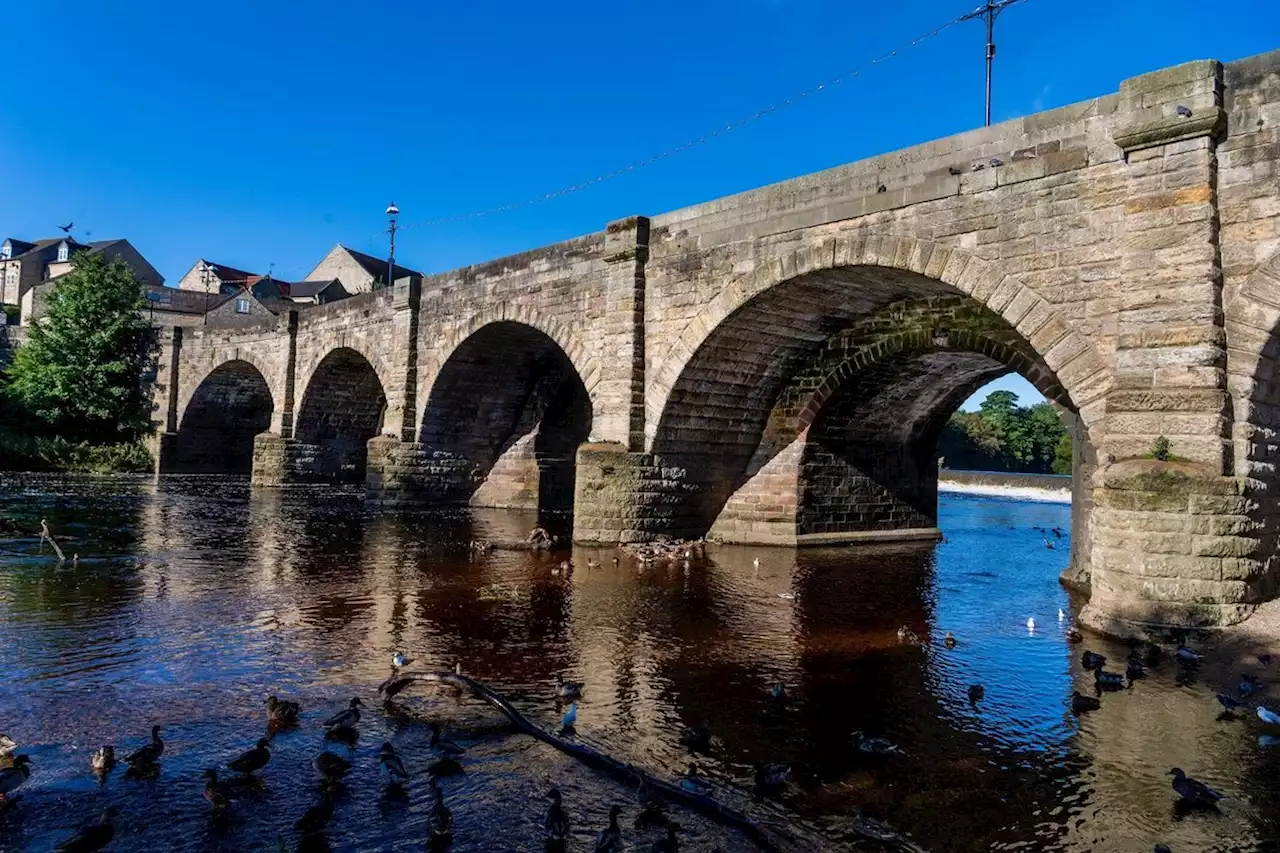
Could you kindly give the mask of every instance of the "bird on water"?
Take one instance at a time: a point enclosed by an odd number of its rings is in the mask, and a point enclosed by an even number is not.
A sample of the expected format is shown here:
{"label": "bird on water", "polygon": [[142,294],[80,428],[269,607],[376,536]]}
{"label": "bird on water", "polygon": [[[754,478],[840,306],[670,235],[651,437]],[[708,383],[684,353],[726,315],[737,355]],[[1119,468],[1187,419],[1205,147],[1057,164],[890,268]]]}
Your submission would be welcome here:
{"label": "bird on water", "polygon": [[118,810],[116,806],[110,806],[103,811],[98,820],[79,829],[75,834],[58,845],[54,850],[60,853],[90,853],[101,850],[109,844],[116,834],[113,819]]}
{"label": "bird on water", "polygon": [[151,741],[125,757],[124,761],[132,767],[154,764],[163,754],[165,746],[160,737],[161,727],[158,725],[154,725],[151,732]]}
{"label": "bird on water", "polygon": [[621,809],[618,805],[613,805],[610,810],[608,824],[597,836],[594,846],[595,853],[614,853],[621,850],[622,839],[618,819]]}
{"label": "bird on water", "polygon": [[14,758],[11,766],[0,771],[0,803],[4,803],[11,793],[28,780],[31,774],[28,755],[19,755]]}
{"label": "bird on water", "polygon": [[327,729],[346,728],[353,728],[359,723],[361,714],[359,708],[363,706],[363,702],[357,697],[353,697],[348,704],[348,708],[328,718],[323,724]]}
{"label": "bird on water", "polygon": [[1169,771],[1173,775],[1172,786],[1182,800],[1194,806],[1205,807],[1213,807],[1226,797],[1204,783],[1186,775],[1182,768],[1174,768]]}
{"label": "bird on water", "polygon": [[228,768],[236,772],[247,775],[259,770],[267,764],[270,759],[269,742],[265,737],[257,741],[254,747],[246,751],[228,763]]}
{"label": "bird on water", "polygon": [[551,801],[544,823],[544,836],[549,845],[553,845],[562,849],[569,836],[570,824],[567,813],[563,807],[561,791],[553,787],[546,795]]}

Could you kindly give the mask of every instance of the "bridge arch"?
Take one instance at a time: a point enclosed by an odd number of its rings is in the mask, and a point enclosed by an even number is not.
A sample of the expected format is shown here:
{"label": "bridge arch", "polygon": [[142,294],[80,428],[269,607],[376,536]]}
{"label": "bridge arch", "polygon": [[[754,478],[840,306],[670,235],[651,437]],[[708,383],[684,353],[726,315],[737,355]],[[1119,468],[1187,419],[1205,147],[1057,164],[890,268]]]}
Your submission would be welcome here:
{"label": "bridge arch", "polygon": [[299,442],[316,447],[315,474],[324,479],[357,482],[364,482],[367,457],[367,441],[381,431],[387,410],[387,395],[383,382],[371,361],[355,347],[343,346],[328,351],[309,373],[294,425],[294,436]]}
{"label": "bridge arch", "polygon": [[275,406],[275,398],[262,370],[251,358],[239,357],[217,364],[208,370],[193,384],[191,394],[180,411],[174,449],[165,467],[166,473],[188,473],[249,475],[252,469],[255,436],[270,429]]}
{"label": "bridge arch", "polygon": [[571,356],[557,337],[533,325],[515,320],[478,321],[472,331],[449,349],[426,392],[419,439],[435,466],[452,469],[443,498],[446,502],[566,512],[572,508],[577,447],[589,436],[593,410],[589,391]]}
{"label": "bridge arch", "polygon": [[[828,238],[801,249],[765,257],[751,272],[730,283],[687,327],[653,375],[653,390],[647,402],[647,449],[689,474],[692,496],[685,519],[692,532],[721,532],[726,538],[785,542],[799,535],[836,533],[831,526],[868,524],[870,529],[932,528],[936,514],[936,440],[948,417],[968,395],[995,377],[1017,370],[1056,403],[1090,456],[1101,423],[1109,377],[1099,353],[1052,305],[997,265],[935,244],[908,238],[871,239]],[[811,511],[825,478],[831,496],[846,501],[844,509],[817,525]],[[905,327],[896,306],[933,306]],[[866,509],[874,503],[886,514],[882,519]]]}
{"label": "bridge arch", "polygon": [[1227,374],[1233,409],[1234,473],[1271,481],[1280,455],[1280,250],[1261,263],[1239,286],[1228,290],[1224,300],[1224,319],[1227,342]]}

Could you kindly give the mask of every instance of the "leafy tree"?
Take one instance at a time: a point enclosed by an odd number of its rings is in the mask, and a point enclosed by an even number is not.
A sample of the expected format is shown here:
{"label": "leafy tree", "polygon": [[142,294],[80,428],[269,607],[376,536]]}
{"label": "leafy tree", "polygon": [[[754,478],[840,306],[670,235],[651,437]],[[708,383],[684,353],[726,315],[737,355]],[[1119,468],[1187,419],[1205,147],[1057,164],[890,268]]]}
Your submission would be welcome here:
{"label": "leafy tree", "polygon": [[136,440],[150,428],[149,403],[141,379],[151,357],[150,327],[139,311],[143,305],[142,291],[129,264],[118,258],[109,262],[98,254],[81,253],[75,256],[73,269],[58,280],[48,297],[46,315],[30,326],[27,342],[17,351],[8,372],[8,395],[41,430],[72,441],[89,441],[96,444]]}
{"label": "leafy tree", "polygon": [[1067,475],[1073,474],[1073,449],[1071,435],[1064,431],[1057,444],[1053,461],[1052,473]]}
{"label": "leafy tree", "polygon": [[1056,470],[1060,453],[1065,452],[1065,474],[1071,471],[1070,439],[1052,404],[1045,401],[1029,407],[1019,407],[1016,393],[1008,391],[994,391],[982,402],[977,412],[956,412],[944,427],[938,442],[938,454],[946,458],[947,467],[1002,471],[1045,473]]}

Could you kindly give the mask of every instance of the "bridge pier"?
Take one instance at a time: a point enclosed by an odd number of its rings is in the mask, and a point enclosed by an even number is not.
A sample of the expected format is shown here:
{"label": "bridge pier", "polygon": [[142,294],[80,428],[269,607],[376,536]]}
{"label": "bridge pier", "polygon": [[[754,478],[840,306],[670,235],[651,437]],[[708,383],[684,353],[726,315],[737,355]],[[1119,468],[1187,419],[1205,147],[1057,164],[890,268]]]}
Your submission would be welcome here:
{"label": "bridge pier", "polygon": [[319,445],[306,443],[295,438],[286,438],[277,433],[265,432],[254,437],[251,485],[269,487],[305,483],[324,482],[332,478],[326,476],[323,463],[324,453]]}

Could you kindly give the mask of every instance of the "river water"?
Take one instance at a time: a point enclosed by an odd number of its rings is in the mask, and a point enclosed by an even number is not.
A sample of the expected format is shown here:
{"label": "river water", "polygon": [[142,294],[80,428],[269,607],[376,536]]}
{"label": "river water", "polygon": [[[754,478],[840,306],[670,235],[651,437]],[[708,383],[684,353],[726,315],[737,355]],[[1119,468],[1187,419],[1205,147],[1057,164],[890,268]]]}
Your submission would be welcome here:
{"label": "river water", "polygon": [[[1066,635],[1074,604],[1057,582],[1069,542],[1035,529],[1069,528],[1069,506],[944,495],[939,516],[947,541],[931,547],[822,550],[710,547],[704,559],[644,566],[614,549],[574,549],[571,578],[551,571],[564,557],[505,551],[472,557],[464,544],[474,537],[519,538],[532,520],[500,511],[453,517],[368,512],[357,494],[330,490],[258,491],[230,480],[190,479],[163,484],[18,479],[0,484],[0,514],[31,530],[45,517],[79,565],[60,569],[33,537],[0,541],[0,725],[31,758],[32,777],[0,817],[0,850],[49,850],[109,804],[119,806],[115,851],[296,850],[295,820],[316,800],[318,785],[309,761],[325,746],[319,722],[359,695],[367,704],[356,747],[328,746],[353,761],[327,833],[301,849],[422,850],[428,804],[426,719],[438,720],[467,750],[464,775],[443,779],[458,851],[540,850],[546,789],[561,789],[575,831],[570,849],[588,850],[612,803],[621,804],[627,842],[642,851],[654,836],[634,830],[637,793],[508,728],[487,705],[423,684],[388,712],[375,700],[376,685],[390,674],[392,651],[404,649],[418,668],[462,669],[506,695],[533,721],[557,730],[556,674],[586,683],[577,737],[657,776],[676,780],[690,759],[678,741],[681,729],[707,721],[715,735],[711,754],[696,759],[722,799],[771,827],[795,821],[796,849],[860,849],[812,840],[846,835],[854,808],[889,822],[925,850],[1147,851],[1160,841],[1176,851],[1276,850],[1280,752],[1260,749],[1255,721],[1220,722],[1210,682],[1164,662],[1129,691],[1104,696],[1102,711],[1076,718],[1068,711],[1071,691],[1093,687]],[[265,733],[264,698],[271,693],[303,703],[302,726],[275,735],[262,786],[216,817],[201,797],[203,768],[223,765]],[[107,742],[123,752],[141,745],[152,724],[162,724],[166,747],[157,778],[131,778],[119,767],[101,783],[88,772],[91,752]],[[753,850],[744,836],[675,807],[683,851]],[[1176,764],[1233,797],[1217,814],[1177,810],[1167,771]],[[755,762],[787,762],[793,779],[779,801],[761,801],[750,793]],[[393,741],[414,775],[403,798],[388,794],[377,769],[381,742]],[[857,750],[856,730],[894,741],[903,754],[877,757]],[[1126,649],[1090,638],[1085,645],[1122,663]],[[895,632],[905,623],[925,640],[921,646],[900,645]],[[976,707],[965,696],[975,682],[986,687]],[[768,692],[777,681],[787,686],[782,702]]]}

